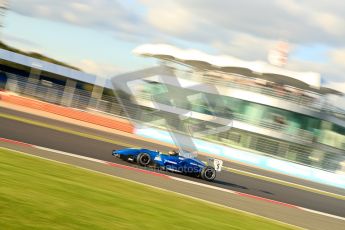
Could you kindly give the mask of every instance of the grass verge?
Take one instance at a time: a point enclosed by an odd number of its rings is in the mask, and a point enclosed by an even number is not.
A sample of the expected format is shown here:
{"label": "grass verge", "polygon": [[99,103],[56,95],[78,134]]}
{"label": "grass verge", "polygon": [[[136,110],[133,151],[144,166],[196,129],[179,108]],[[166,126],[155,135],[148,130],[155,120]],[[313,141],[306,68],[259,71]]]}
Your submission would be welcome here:
{"label": "grass verge", "polygon": [[293,229],[290,226],[255,216],[213,205],[168,192],[159,190],[142,185],[67,165],[53,162],[18,153],[0,148],[0,176],[2,181],[0,189],[0,225],[2,229],[95,229],[202,229]]}

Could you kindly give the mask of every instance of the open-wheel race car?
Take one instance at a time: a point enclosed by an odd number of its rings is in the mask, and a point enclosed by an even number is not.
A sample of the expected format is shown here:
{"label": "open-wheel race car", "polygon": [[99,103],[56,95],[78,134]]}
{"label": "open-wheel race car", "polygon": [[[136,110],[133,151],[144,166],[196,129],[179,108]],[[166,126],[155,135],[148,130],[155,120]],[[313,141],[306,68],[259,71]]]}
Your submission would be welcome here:
{"label": "open-wheel race car", "polygon": [[152,167],[168,171],[180,173],[191,176],[198,177],[208,181],[213,181],[216,177],[217,172],[220,172],[222,167],[223,161],[216,159],[209,159],[209,163],[205,163],[198,159],[195,154],[188,152],[179,152],[175,150],[171,151],[166,154],[156,150],[129,148],[125,149],[117,150],[113,150],[112,155],[124,160],[127,161],[139,164],[141,166],[148,167]]}

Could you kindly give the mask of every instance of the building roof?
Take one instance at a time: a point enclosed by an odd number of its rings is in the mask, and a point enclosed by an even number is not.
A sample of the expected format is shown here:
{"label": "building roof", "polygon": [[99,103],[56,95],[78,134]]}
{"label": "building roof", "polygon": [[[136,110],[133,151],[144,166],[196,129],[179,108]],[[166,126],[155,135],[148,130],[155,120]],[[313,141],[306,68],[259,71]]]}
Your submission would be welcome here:
{"label": "building roof", "polygon": [[344,93],[341,92],[334,89],[333,89],[326,87],[322,87],[319,89],[317,89],[314,91],[320,94],[326,95],[328,94],[332,94],[340,96],[344,96]]}
{"label": "building roof", "polygon": [[309,90],[310,88],[315,89],[320,89],[321,85],[321,78],[319,73],[313,72],[297,72],[274,66],[262,61],[246,61],[227,55],[210,55],[197,50],[189,49],[181,49],[170,45],[162,44],[144,44],[134,49],[133,52],[139,55],[148,56],[164,60],[173,61],[199,69],[216,70],[232,73],[240,74],[244,76],[264,79],[270,81],[288,85],[303,89]]}
{"label": "building roof", "polygon": [[35,58],[20,54],[4,49],[0,49],[0,59],[3,60],[29,67],[30,68],[34,68],[54,74],[66,77],[72,79],[92,84],[96,84],[104,86],[108,88],[112,88],[110,80],[105,78],[101,76],[98,76],[80,71],[67,67],[52,63]]}
{"label": "building roof", "polygon": [[70,68],[52,63],[48,62],[35,58],[20,54],[10,51],[4,49],[0,49],[0,59],[15,63],[32,68],[40,69],[40,70],[48,72],[73,79],[90,83],[94,83],[96,79],[96,76],[91,74],[86,73]]}

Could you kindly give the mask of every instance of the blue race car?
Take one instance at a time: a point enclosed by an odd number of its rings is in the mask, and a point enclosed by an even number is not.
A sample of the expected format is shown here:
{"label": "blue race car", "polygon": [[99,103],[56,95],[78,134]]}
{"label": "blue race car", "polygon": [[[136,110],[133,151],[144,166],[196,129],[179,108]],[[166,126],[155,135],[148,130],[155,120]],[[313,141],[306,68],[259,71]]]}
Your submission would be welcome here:
{"label": "blue race car", "polygon": [[146,149],[126,148],[128,149],[113,150],[112,155],[129,162],[135,162],[141,166],[148,167],[152,167],[165,170],[167,171],[176,172],[192,176],[201,178],[208,181],[213,181],[216,177],[216,171],[220,172],[223,163],[221,160],[213,159],[209,161],[213,166],[206,164],[198,159],[191,153],[183,151],[183,153],[180,153],[174,150],[166,154],[156,151]]}

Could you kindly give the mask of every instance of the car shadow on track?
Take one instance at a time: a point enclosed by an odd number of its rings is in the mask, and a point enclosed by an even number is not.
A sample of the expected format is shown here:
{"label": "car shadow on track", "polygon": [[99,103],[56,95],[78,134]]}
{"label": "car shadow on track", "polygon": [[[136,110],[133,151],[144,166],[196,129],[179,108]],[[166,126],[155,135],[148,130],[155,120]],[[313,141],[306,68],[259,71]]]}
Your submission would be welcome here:
{"label": "car shadow on track", "polygon": [[238,189],[248,190],[248,188],[247,187],[232,183],[218,180],[216,180],[212,182],[214,183],[214,184],[223,186],[230,187]]}
{"label": "car shadow on track", "polygon": [[164,170],[151,167],[143,167],[133,163],[121,161],[112,161],[114,162],[140,169],[146,170],[152,172],[168,175],[175,176],[181,178],[187,179],[198,182],[203,183],[205,183],[219,187],[225,188],[227,189],[242,190],[246,190],[250,189],[244,186],[228,182],[220,180],[217,180],[217,179],[212,182],[208,182],[199,178],[191,176],[184,175],[180,173],[175,172],[171,172]]}

